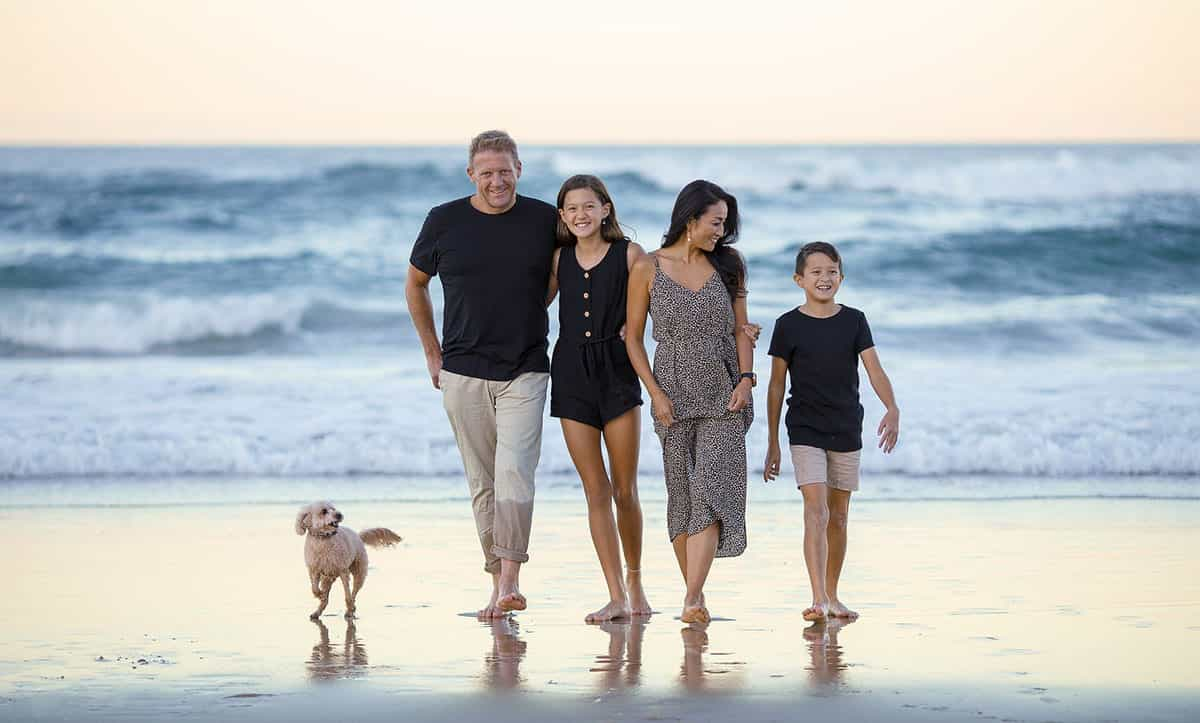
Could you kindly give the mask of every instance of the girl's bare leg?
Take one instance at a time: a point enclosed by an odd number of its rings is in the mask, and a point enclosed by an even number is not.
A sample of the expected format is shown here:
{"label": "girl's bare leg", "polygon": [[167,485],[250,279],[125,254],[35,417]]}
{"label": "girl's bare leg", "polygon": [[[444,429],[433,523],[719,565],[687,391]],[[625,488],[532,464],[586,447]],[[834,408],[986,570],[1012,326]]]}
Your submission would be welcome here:
{"label": "girl's bare leg", "polygon": [[817,620],[825,618],[828,610],[828,597],[826,587],[826,573],[829,554],[827,536],[829,513],[827,494],[827,485],[823,483],[804,484],[800,487],[804,501],[804,556],[812,590],[812,605],[804,610],[802,614],[805,620]]}
{"label": "girl's bare leg", "polygon": [[573,420],[561,419],[564,437],[571,457],[581,479],[587,501],[589,526],[593,542],[608,589],[610,601],[600,609],[585,616],[590,623],[630,616],[629,604],[621,574],[621,563],[617,531],[612,509],[613,490],[604,466],[600,444],[601,430]]}
{"label": "girl's bare leg", "polygon": [[636,407],[605,425],[603,436],[608,453],[616,510],[617,527],[627,566],[626,583],[632,615],[650,615],[652,611],[645,595],[641,580],[641,567],[643,520],[638,494],[637,483],[638,454],[640,438],[640,408]]}
{"label": "girl's bare leg", "polygon": [[851,492],[830,487],[827,498],[829,515],[826,537],[828,545],[828,558],[825,578],[828,603],[828,613],[834,617],[854,619],[858,617],[858,613],[846,607],[838,598],[838,586],[847,548],[848,509],[850,504]]}

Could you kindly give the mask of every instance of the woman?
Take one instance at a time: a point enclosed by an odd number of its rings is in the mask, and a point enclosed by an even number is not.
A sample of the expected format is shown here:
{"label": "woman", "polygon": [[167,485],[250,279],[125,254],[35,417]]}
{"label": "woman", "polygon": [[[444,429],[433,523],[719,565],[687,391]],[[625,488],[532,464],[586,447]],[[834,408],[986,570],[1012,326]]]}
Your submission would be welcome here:
{"label": "woman", "polygon": [[[731,246],[736,240],[739,220],[736,198],[709,181],[697,180],[684,187],[677,197],[661,249],[636,261],[629,279],[626,344],[631,363],[650,395],[655,429],[662,443],[668,498],[668,531],[686,586],[681,619],[689,623],[711,620],[702,590],[714,557],[738,556],[745,550],[746,455],[745,434],[752,420],[751,389],[754,383],[752,335],[734,332],[748,327],[744,260]],[[647,312],[653,319],[653,334],[657,347],[652,370],[643,341]]]}
{"label": "woman", "polygon": [[[551,416],[559,418],[568,450],[582,482],[588,506],[589,529],[608,590],[609,602],[584,618],[590,623],[652,614],[646,598],[640,576],[643,523],[636,482],[639,452],[641,391],[620,336],[626,317],[627,286],[630,266],[644,254],[640,246],[624,236],[611,198],[601,179],[591,175],[576,175],[566,180],[559,191],[557,237],[560,247],[553,256],[549,299],[559,290],[559,334],[551,366]],[[605,469],[601,441],[608,448],[611,477]],[[624,580],[621,576],[621,547],[628,568]]]}

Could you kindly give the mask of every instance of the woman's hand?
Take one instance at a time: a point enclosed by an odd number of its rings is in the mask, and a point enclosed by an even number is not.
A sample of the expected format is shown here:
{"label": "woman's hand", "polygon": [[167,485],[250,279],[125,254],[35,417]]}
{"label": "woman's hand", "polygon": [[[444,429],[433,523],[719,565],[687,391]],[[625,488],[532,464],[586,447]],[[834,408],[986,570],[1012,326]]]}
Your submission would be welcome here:
{"label": "woman's hand", "polygon": [[769,445],[764,464],[764,482],[770,482],[777,478],[780,470],[781,453],[777,441],[772,441]]}
{"label": "woman's hand", "polygon": [[752,346],[756,346],[759,337],[763,326],[755,323],[747,323],[741,326],[741,331],[751,342]]}
{"label": "woman's hand", "polygon": [[898,408],[893,407],[886,412],[879,425],[877,432],[880,439],[878,446],[886,453],[890,453],[894,448],[898,441],[899,429],[899,412]]}
{"label": "woman's hand", "polygon": [[673,414],[673,405],[671,401],[664,392],[660,390],[656,392],[651,392],[651,409],[653,417],[664,427],[670,427],[675,421]]}
{"label": "woman's hand", "polygon": [[742,378],[734,388],[727,406],[727,409],[732,412],[739,412],[751,403],[751,380],[747,378]]}

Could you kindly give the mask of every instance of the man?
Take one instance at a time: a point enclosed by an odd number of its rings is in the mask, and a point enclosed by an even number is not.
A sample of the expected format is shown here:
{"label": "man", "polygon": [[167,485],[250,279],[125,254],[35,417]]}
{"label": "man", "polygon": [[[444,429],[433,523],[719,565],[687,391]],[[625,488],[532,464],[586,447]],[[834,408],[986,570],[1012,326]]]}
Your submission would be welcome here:
{"label": "man", "polygon": [[[514,140],[504,131],[486,131],[471,141],[467,174],[476,187],[475,194],[432,208],[413,247],[406,284],[406,302],[423,347],[432,384],[443,392],[444,405],[459,448],[471,492],[476,527],[493,588],[489,603],[478,612],[482,618],[504,617],[508,611],[526,609],[527,601],[518,588],[520,567],[526,561],[534,494],[534,473],[540,454],[543,413],[548,379],[546,294],[555,242],[556,208],[515,192],[522,168]],[[439,344],[428,286],[434,275],[440,276],[444,294],[443,340]]]}

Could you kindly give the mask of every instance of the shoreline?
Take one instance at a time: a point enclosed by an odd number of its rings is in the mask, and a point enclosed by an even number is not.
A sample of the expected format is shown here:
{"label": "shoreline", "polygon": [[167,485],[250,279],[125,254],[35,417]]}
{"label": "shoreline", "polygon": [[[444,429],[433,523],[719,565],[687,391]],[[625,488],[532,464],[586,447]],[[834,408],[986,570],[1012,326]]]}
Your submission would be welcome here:
{"label": "shoreline", "polygon": [[153,720],[180,714],[189,720],[316,720],[339,714],[361,719],[547,721],[573,717],[588,720],[789,720],[800,714],[870,720],[1194,720],[1200,710],[1200,693],[1191,672],[1200,668],[1200,595],[1192,551],[1200,548],[1200,507],[1168,500],[866,502],[851,510],[851,545],[842,593],[863,617],[849,624],[813,626],[798,619],[804,600],[800,503],[752,507],[749,550],[740,558],[716,561],[709,585],[710,607],[719,619],[701,630],[676,621],[681,590],[659,504],[645,503],[644,578],[656,615],[642,624],[584,625],[582,617],[604,595],[581,500],[545,501],[536,512],[530,562],[521,578],[531,609],[491,625],[459,615],[479,606],[485,586],[468,506],[461,502],[338,504],[354,529],[387,524],[406,538],[399,548],[370,551],[371,569],[353,625],[345,622],[338,590],[319,624],[306,619],[312,606],[291,504],[152,507],[0,508],[0,546],[22,551],[12,562],[19,590],[0,600],[0,720]]}

